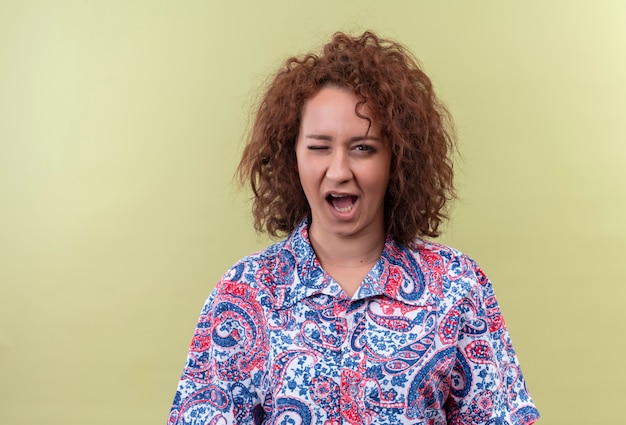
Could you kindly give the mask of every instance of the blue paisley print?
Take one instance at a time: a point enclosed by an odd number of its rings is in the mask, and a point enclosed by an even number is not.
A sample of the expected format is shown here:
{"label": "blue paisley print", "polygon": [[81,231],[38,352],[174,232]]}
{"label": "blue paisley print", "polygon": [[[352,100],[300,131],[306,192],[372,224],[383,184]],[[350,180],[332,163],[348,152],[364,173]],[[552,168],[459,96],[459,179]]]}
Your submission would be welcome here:
{"label": "blue paisley print", "polygon": [[524,425],[535,423],[539,415],[527,390],[490,282],[470,258],[448,247],[419,239],[404,247],[387,238],[382,255],[351,299],[321,267],[309,242],[307,226],[304,221],[287,239],[240,261],[223,276],[203,307],[169,417],[169,424],[220,425],[240,424],[305,425],[375,424],[466,425],[479,424]]}

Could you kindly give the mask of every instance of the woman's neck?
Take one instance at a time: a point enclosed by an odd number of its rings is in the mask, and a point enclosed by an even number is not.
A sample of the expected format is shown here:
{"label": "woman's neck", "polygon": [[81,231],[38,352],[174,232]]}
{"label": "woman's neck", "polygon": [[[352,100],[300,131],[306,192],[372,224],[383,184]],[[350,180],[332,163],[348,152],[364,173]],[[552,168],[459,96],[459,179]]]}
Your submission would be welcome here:
{"label": "woman's neck", "polygon": [[311,244],[322,267],[327,268],[352,268],[368,266],[371,268],[379,259],[383,250],[385,239],[385,234],[383,229],[377,232],[370,232],[354,237],[342,237],[338,235],[323,233],[319,233],[310,228],[309,233]]}

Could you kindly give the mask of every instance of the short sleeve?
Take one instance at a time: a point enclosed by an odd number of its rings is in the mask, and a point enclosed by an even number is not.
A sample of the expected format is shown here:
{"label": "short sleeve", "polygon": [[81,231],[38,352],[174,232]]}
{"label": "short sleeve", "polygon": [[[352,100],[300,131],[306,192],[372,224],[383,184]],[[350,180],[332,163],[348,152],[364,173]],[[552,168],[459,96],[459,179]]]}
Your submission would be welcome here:
{"label": "short sleeve", "polygon": [[211,423],[228,424],[252,424],[259,423],[262,416],[262,410],[257,388],[262,380],[267,341],[263,312],[255,298],[256,291],[247,284],[221,280],[204,305],[191,342],[186,362],[170,412],[168,424],[173,425],[192,424],[203,425]]}
{"label": "short sleeve", "polygon": [[539,414],[527,390],[520,366],[493,290],[492,284],[482,271],[474,263],[476,279],[469,294],[459,305],[461,316],[455,364],[453,370],[451,388],[446,407],[448,424],[461,425],[483,424],[488,425],[531,425],[539,418]]}

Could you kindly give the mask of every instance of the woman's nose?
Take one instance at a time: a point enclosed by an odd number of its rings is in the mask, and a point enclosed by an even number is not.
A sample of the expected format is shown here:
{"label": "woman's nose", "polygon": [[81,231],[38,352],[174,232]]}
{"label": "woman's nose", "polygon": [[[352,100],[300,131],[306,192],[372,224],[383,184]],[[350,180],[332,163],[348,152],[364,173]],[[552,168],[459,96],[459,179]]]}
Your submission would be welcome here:
{"label": "woman's nose", "polygon": [[350,180],[352,177],[352,172],[350,166],[348,155],[344,152],[337,150],[335,150],[329,158],[329,162],[328,167],[326,173],[326,177],[331,180],[339,183]]}

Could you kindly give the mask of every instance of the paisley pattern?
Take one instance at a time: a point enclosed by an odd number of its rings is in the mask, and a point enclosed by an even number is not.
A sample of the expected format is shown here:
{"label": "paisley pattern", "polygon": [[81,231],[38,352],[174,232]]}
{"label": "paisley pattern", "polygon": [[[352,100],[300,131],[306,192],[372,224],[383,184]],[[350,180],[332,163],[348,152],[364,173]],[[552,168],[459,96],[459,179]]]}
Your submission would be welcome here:
{"label": "paisley pattern", "polygon": [[388,237],[382,256],[351,299],[320,266],[309,243],[307,226],[304,221],[287,239],[240,261],[223,276],[203,308],[169,417],[169,424],[270,424],[291,425],[388,424],[457,425],[488,424],[511,425],[535,423],[539,415],[528,393],[490,282],[470,258],[448,247],[417,239],[408,246],[399,245]]}

